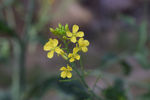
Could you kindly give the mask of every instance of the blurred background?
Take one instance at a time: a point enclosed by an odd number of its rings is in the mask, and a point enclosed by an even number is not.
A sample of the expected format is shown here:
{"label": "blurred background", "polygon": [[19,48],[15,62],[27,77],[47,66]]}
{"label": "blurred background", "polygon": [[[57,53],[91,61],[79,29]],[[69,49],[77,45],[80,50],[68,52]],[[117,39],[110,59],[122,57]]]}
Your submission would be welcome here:
{"label": "blurred background", "polygon": [[47,42],[49,38],[57,38],[49,31],[49,27],[56,28],[60,22],[61,25],[69,24],[70,30],[74,24],[80,25],[80,30],[85,31],[85,38],[89,40],[90,44],[88,53],[83,54],[83,59],[86,81],[89,86],[94,92],[105,100],[150,100],[150,50],[149,18],[150,16],[150,0],[0,0],[0,100],[95,100],[90,98],[87,92],[78,79],[75,73],[73,73],[72,81],[61,81],[59,68],[65,65],[65,61],[60,57],[55,56],[52,60],[47,58],[47,52],[43,51],[43,45]]}

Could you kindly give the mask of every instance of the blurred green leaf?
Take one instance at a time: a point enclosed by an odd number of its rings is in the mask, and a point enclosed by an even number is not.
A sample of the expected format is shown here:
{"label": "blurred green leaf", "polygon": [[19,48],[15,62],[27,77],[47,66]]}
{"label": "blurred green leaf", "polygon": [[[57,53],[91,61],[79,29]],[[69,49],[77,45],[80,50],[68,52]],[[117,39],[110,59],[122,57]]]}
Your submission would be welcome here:
{"label": "blurred green leaf", "polygon": [[30,87],[24,94],[23,96],[23,100],[28,100],[34,97],[39,97],[39,98],[43,96],[47,90],[48,91],[50,88],[54,87],[55,89],[56,85],[56,77],[53,77],[49,78],[40,82],[37,82]]}
{"label": "blurred green leaf", "polygon": [[123,73],[126,75],[129,75],[131,73],[132,69],[132,68],[128,62],[124,60],[123,60],[119,62],[121,63],[119,64],[121,64],[123,69]]}
{"label": "blurred green leaf", "polygon": [[115,79],[114,85],[107,88],[102,91],[103,94],[106,100],[127,100],[127,98],[125,94],[124,85],[123,81],[121,79],[117,79],[116,81]]}
{"label": "blurred green leaf", "polygon": [[0,93],[0,100],[11,100],[11,96],[10,91],[1,90]]}
{"label": "blurred green leaf", "polygon": [[8,40],[4,39],[5,38],[0,38],[0,62],[4,62],[3,63],[7,61],[10,57],[10,46]]}
{"label": "blurred green leaf", "polygon": [[130,25],[135,26],[136,24],[135,18],[130,16],[122,15],[119,17],[126,23]]}
{"label": "blurred green leaf", "polygon": [[118,60],[118,59],[117,55],[116,55],[112,53],[108,53],[104,55],[101,60],[100,66],[103,67],[107,66],[107,64],[111,63],[117,60]]}
{"label": "blurred green leaf", "polygon": [[85,89],[79,81],[72,80],[70,81],[60,81],[63,80],[55,76],[53,77],[51,77],[44,80],[38,83],[37,81],[35,85],[34,83],[31,88],[27,91],[26,92],[25,94],[24,92],[23,100],[28,100],[34,97],[40,98],[48,91],[52,88],[61,90],[63,92],[67,94],[74,95],[74,96],[76,99],[77,100],[81,100],[88,99],[89,97],[89,96],[86,89]]}
{"label": "blurred green leaf", "polygon": [[147,40],[147,28],[148,26],[146,21],[143,21],[140,25],[138,29],[139,33],[139,41],[137,51],[141,51],[144,47],[145,48]]}
{"label": "blurred green leaf", "polygon": [[141,51],[136,53],[135,56],[137,60],[142,67],[146,69],[150,68],[150,64],[148,59],[149,51],[145,48],[144,47]]}
{"label": "blurred green leaf", "polygon": [[0,21],[0,35],[12,36],[13,37],[17,35],[15,33],[14,30],[9,27],[8,26],[7,24],[2,21]]}
{"label": "blurred green leaf", "polygon": [[145,19],[144,22],[143,20],[138,29],[140,30],[138,30],[139,34],[139,41],[136,54],[135,55],[136,58],[139,63],[142,67],[148,69],[146,68],[150,68],[150,64],[148,59],[149,51],[146,47],[147,38],[148,36],[147,37],[148,33],[147,31],[148,25],[146,21]]}
{"label": "blurred green leaf", "polygon": [[140,99],[141,100],[150,100],[150,89],[149,87],[149,91],[141,96]]}
{"label": "blurred green leaf", "polygon": [[[7,75],[9,74],[5,72],[7,71],[0,71],[0,85],[4,87],[7,87],[11,85],[11,76],[9,75]],[[1,100],[1,99],[0,98],[0,100]]]}
{"label": "blurred green leaf", "polygon": [[74,80],[70,80],[72,81],[64,82],[58,82],[58,87],[64,92],[68,94],[74,95],[76,99],[77,100],[82,100],[90,98],[89,97],[89,95],[87,91],[89,90],[86,90],[82,84],[81,85],[80,81]]}

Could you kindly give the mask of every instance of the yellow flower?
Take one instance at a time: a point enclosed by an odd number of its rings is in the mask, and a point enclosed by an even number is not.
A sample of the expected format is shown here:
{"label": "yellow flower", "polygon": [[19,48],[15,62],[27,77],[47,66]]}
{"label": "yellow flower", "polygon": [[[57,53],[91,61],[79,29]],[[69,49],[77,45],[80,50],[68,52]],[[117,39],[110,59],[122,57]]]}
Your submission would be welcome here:
{"label": "yellow flower", "polygon": [[87,46],[89,46],[89,41],[87,40],[82,39],[84,38],[80,38],[78,42],[79,46],[79,50],[80,48],[83,52],[87,52],[88,50]]}
{"label": "yellow flower", "polygon": [[70,38],[71,42],[76,43],[77,39],[75,38],[79,37],[83,37],[84,36],[84,32],[80,31],[78,33],[79,27],[78,25],[73,25],[72,32],[72,33],[69,31],[66,32],[66,35]]}
{"label": "yellow flower", "polygon": [[46,51],[49,51],[47,55],[48,58],[52,58],[54,56],[54,52],[57,52],[55,53],[60,54],[62,52],[62,48],[61,50],[59,46],[58,48],[58,40],[56,39],[52,39],[50,38],[48,42],[44,45],[43,49]]}
{"label": "yellow flower", "polygon": [[72,73],[69,71],[72,71],[72,69],[68,64],[66,69],[66,67],[62,67],[59,69],[63,72],[61,72],[61,77],[63,78],[67,78],[65,77],[70,78],[72,77]]}
{"label": "yellow flower", "polygon": [[80,59],[80,55],[76,53],[79,51],[79,48],[75,47],[73,50],[73,53],[69,53],[68,58],[69,58],[71,59],[68,61],[73,62],[76,60],[79,60]]}

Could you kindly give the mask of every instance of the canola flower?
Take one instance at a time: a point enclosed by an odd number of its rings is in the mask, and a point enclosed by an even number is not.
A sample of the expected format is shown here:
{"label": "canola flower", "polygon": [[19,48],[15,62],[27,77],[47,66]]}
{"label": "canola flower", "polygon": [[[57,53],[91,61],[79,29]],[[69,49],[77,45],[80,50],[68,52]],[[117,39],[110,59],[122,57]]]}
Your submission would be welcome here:
{"label": "canola flower", "polygon": [[79,27],[78,25],[73,25],[72,32],[68,31],[66,33],[69,38],[70,38],[71,42],[76,43],[77,39],[77,37],[83,37],[84,36],[84,32],[80,31],[78,33]]}
{"label": "canola flower", "polygon": [[62,67],[59,69],[63,72],[61,72],[61,77],[63,78],[67,78],[65,77],[70,78],[72,77],[72,73],[69,71],[72,71],[72,69],[68,64],[66,69],[66,67]]}
{"label": "canola flower", "polygon": [[[61,42],[60,43],[62,44],[58,45],[59,43],[60,42],[56,39],[54,39],[50,38],[48,42],[44,45],[43,49],[45,50],[43,51],[48,51],[47,56],[47,57],[51,59],[52,58],[53,58],[55,52],[59,57],[59,55],[67,61],[70,61],[68,62],[72,63],[76,61],[80,60],[80,56],[79,53],[80,51],[84,52],[84,53],[88,51],[89,41],[84,39],[84,32],[80,31],[79,30],[79,26],[77,25],[73,25],[72,30],[72,32],[70,32],[68,24],[67,24],[64,26],[63,27],[60,23],[56,29],[50,28],[50,31],[55,35],[56,35]],[[60,75],[60,77],[65,79],[66,78],[71,78],[72,76],[72,72],[71,74],[72,68],[68,63],[67,66],[68,67],[62,67],[61,66],[60,71],[62,71]],[[69,48],[70,44],[73,44],[74,47],[73,48]]]}
{"label": "canola flower", "polygon": [[88,50],[87,46],[89,46],[89,41],[88,40],[84,40],[84,38],[80,38],[78,42],[79,47],[78,48],[84,52],[87,52]]}
{"label": "canola flower", "polygon": [[79,50],[80,49],[76,47],[73,49],[73,53],[69,53],[68,57],[70,60],[68,61],[73,62],[76,60],[80,60],[80,56],[81,55],[77,54]]}
{"label": "canola flower", "polygon": [[48,42],[44,45],[44,49],[45,51],[49,51],[47,55],[48,58],[52,58],[54,56],[54,52],[58,53],[59,54],[64,50],[60,49],[60,47],[58,45],[58,40],[56,39],[52,39],[50,38]]}

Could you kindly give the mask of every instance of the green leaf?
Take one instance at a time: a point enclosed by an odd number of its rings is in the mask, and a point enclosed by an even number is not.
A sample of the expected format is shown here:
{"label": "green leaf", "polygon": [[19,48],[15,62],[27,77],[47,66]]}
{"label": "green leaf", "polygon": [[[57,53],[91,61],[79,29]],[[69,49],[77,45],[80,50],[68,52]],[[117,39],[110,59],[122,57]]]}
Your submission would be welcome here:
{"label": "green leaf", "polygon": [[127,98],[125,94],[124,84],[122,80],[121,79],[117,79],[117,81],[116,79],[113,85],[114,86],[111,86],[103,90],[102,92],[106,100],[127,100]]}
{"label": "green leaf", "polygon": [[3,62],[1,63],[6,63],[7,61],[10,57],[10,46],[8,40],[4,39],[5,38],[0,38],[0,63]]}
{"label": "green leaf", "polygon": [[137,51],[143,50],[142,49],[146,46],[147,38],[148,40],[147,36],[148,38],[147,33],[147,28],[148,26],[146,21],[143,21],[140,25],[138,29],[140,30],[138,30],[139,34],[139,42],[138,44]]}
{"label": "green leaf", "polygon": [[12,36],[16,36],[14,30],[9,27],[8,26],[8,25],[1,21],[0,22],[0,35],[5,35]]}
{"label": "green leaf", "polygon": [[136,21],[134,17],[122,15],[119,17],[128,24],[134,26],[136,25]]}
{"label": "green leaf", "polygon": [[150,64],[148,59],[149,51],[145,48],[144,47],[141,51],[136,53],[135,56],[135,57],[140,65],[145,69],[149,69],[150,68]]}
{"label": "green leaf", "polygon": [[57,25],[59,26],[57,27],[62,28],[62,25],[60,24]]}
{"label": "green leaf", "polygon": [[118,61],[119,58],[117,57],[118,56],[112,53],[108,53],[103,56],[100,64],[101,68],[104,68],[112,64],[117,61]]}
{"label": "green leaf", "polygon": [[121,64],[123,69],[123,73],[126,75],[129,75],[131,73],[132,69],[132,68],[128,62],[124,60],[123,60],[119,62],[121,63],[119,64]]}
{"label": "green leaf", "polygon": [[67,23],[65,26],[65,30],[68,31],[69,31],[69,27]]}

